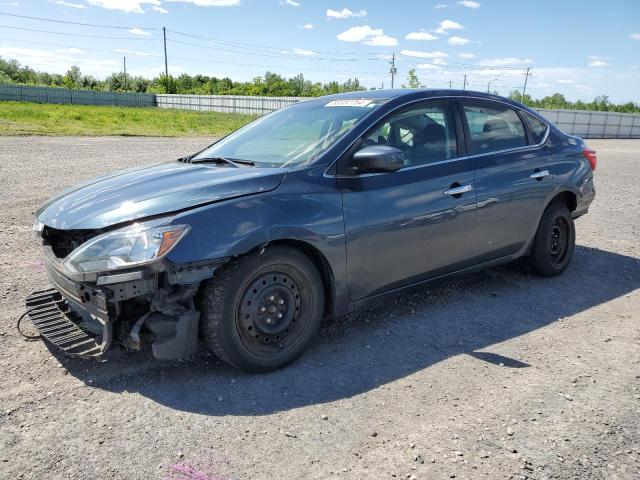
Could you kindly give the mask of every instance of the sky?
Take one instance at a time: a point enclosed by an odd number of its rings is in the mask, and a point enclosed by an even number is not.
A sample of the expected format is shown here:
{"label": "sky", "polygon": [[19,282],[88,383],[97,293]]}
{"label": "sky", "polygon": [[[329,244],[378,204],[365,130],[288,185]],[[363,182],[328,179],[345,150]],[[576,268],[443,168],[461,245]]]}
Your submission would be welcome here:
{"label": "sky", "polygon": [[[247,81],[268,71],[288,76],[303,73],[307,79],[324,82],[357,77],[365,87],[391,87],[390,60],[395,53],[397,73],[395,87],[407,83],[407,72],[414,67],[423,86],[462,88],[466,73],[467,89],[485,91],[489,89],[505,96],[514,89],[522,89],[527,77],[527,92],[537,98],[558,92],[573,100],[590,100],[604,93],[617,102],[640,101],[640,0],[435,0],[328,0],[0,0],[0,57],[14,59],[37,70],[63,74],[72,64],[80,67],[83,73],[102,78],[121,70],[125,55],[129,74],[153,77],[164,71],[162,26],[166,27],[169,72],[173,75],[198,73]],[[56,21],[46,21],[23,17],[37,17]]]}

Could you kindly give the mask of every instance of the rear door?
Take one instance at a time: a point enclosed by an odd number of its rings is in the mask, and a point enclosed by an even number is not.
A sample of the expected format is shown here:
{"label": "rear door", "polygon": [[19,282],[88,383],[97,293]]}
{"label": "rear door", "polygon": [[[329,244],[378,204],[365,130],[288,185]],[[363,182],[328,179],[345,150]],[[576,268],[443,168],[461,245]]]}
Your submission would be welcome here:
{"label": "rear door", "polygon": [[475,183],[477,195],[477,217],[475,245],[478,263],[516,253],[527,243],[535,231],[539,215],[546,199],[554,187],[549,171],[550,159],[547,149],[540,145],[543,139],[532,132],[523,122],[520,113],[508,104],[486,100],[464,100],[458,102],[467,138],[467,149],[475,167]]}
{"label": "rear door", "polygon": [[[471,256],[476,204],[472,159],[465,159],[461,124],[454,114],[453,104],[449,101],[431,101],[393,113],[360,140],[353,150],[370,145],[390,145],[404,150],[406,160],[404,168],[392,173],[369,173],[340,176],[339,181],[343,194],[350,300],[356,300],[467,266]],[[346,172],[350,168],[351,157],[344,158]]]}

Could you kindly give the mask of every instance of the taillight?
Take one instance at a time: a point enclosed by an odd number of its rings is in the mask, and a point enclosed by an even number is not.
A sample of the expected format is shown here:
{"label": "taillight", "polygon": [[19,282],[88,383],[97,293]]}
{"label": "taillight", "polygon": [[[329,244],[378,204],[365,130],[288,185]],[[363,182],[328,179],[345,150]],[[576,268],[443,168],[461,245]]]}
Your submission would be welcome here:
{"label": "taillight", "polygon": [[595,151],[587,148],[584,148],[582,152],[584,157],[589,161],[592,170],[596,169],[597,162],[597,158],[596,153]]}

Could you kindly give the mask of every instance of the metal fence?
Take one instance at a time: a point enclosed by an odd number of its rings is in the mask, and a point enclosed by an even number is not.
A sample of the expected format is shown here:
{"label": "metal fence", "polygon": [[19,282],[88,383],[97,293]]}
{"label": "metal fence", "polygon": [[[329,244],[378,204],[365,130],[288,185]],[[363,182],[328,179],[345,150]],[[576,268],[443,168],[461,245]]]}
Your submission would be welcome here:
{"label": "metal fence", "polygon": [[[583,138],[640,138],[640,115],[623,113],[574,110],[537,109],[542,115],[566,133],[579,136]],[[230,113],[240,113],[265,114],[305,99],[304,97],[271,97],[249,96],[228,96],[172,95],[156,94],[158,108],[174,108],[201,111],[214,111]]]}
{"label": "metal fence", "polygon": [[[45,103],[147,107],[173,108],[200,111],[213,111],[229,113],[265,114],[305,99],[304,97],[273,97],[222,95],[189,95],[165,94],[122,93],[29,86],[9,84],[0,84],[0,100],[9,100]],[[640,138],[640,115],[623,113],[576,110],[537,109],[543,116],[567,133],[585,138]]]}
{"label": "metal fence", "polygon": [[537,109],[543,116],[562,130],[567,133],[584,138],[640,138],[640,115],[634,114],[611,112],[590,111],[578,110],[563,110]]}
{"label": "metal fence", "polygon": [[5,84],[0,84],[0,100],[11,101],[20,101],[40,103],[69,104],[111,106],[156,107],[155,94],[139,93],[122,93],[87,90],[80,90],[59,88]]}
{"label": "metal fence", "polygon": [[161,108],[173,108],[194,110],[201,111],[213,111],[229,113],[241,113],[262,115],[295,103],[305,99],[304,97],[274,97],[252,96],[218,95],[189,95],[167,94],[156,94],[157,106]]}

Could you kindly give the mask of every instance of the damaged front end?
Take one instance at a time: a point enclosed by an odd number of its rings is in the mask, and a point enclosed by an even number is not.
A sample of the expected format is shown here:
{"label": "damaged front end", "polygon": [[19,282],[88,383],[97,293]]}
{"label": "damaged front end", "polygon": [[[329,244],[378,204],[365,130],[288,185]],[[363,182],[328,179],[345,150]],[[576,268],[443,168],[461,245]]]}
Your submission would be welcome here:
{"label": "damaged front end", "polygon": [[177,265],[164,258],[190,230],[186,225],[170,225],[170,219],[161,219],[149,222],[135,223],[114,230],[58,230],[36,223],[36,235],[43,248],[47,274],[53,289],[33,293],[26,300],[29,317],[45,338],[71,356],[100,358],[116,342],[131,350],[139,350],[149,343],[155,358],[168,360],[188,357],[196,353],[198,346],[198,327],[200,314],[196,309],[194,301],[201,281],[212,276],[220,262],[202,262],[186,265]]}

